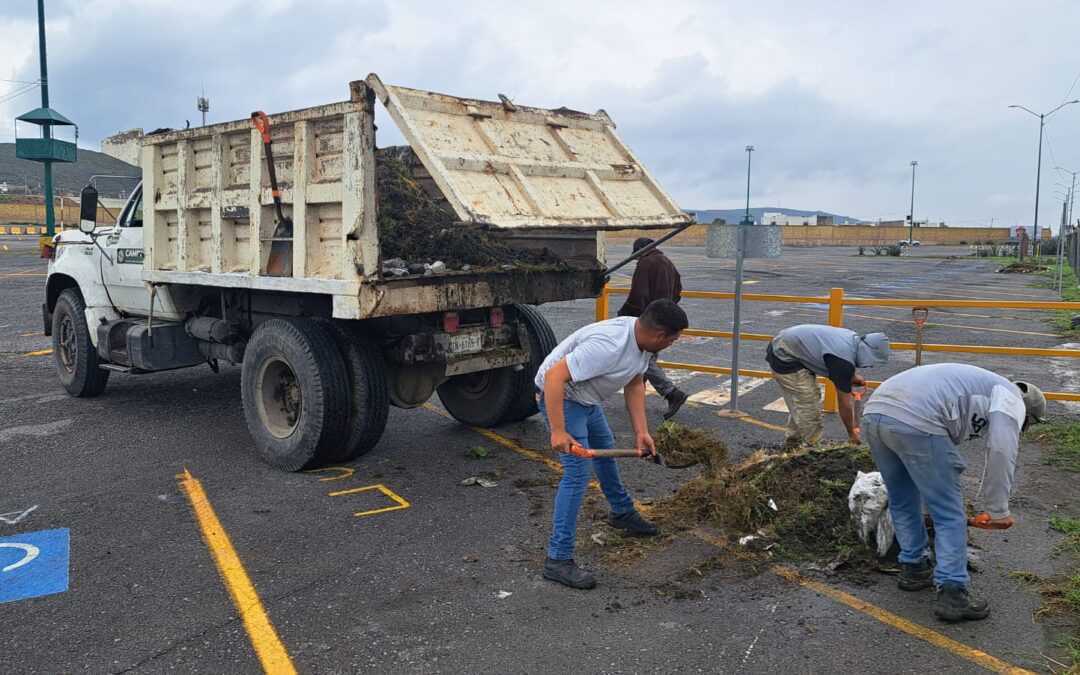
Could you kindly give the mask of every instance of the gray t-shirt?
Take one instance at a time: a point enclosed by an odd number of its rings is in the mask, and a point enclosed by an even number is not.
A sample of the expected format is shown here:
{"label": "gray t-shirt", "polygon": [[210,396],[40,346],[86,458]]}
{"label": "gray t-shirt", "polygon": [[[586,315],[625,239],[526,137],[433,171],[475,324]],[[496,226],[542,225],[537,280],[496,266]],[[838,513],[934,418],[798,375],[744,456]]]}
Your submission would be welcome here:
{"label": "gray t-shirt", "polygon": [[822,376],[830,376],[830,369],[825,359],[825,355],[831,355],[858,367],[867,367],[887,363],[889,351],[888,340],[883,334],[860,335],[848,329],[816,324],[803,324],[787,328],[779,332],[770,343],[772,353],[780,362],[798,362],[816,374]]}
{"label": "gray t-shirt", "polygon": [[535,381],[536,387],[543,391],[546,372],[557,362],[565,357],[573,381],[566,384],[565,397],[582,405],[596,405],[617,392],[637,376],[642,375],[648,367],[651,354],[638,347],[634,331],[636,317],[620,317],[585,326],[568,337],[551,352],[538,369]]}
{"label": "gray t-shirt", "polygon": [[984,501],[992,518],[1001,518],[1009,515],[1008,502],[1019,444],[1019,436],[1026,414],[1021,391],[1006,378],[981,368],[967,364],[945,363],[916,367],[889,378],[875,390],[864,408],[864,414],[882,414],[896,419],[919,431],[933,435],[948,436],[954,444],[981,437],[985,431],[988,438],[988,449],[983,487]]}

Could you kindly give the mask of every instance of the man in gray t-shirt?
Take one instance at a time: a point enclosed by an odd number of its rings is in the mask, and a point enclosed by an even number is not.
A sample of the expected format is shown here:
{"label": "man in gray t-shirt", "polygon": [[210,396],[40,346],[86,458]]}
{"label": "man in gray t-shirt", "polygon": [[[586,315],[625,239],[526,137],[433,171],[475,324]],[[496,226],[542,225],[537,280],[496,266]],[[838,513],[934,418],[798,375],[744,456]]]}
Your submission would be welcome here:
{"label": "man in gray t-shirt", "polygon": [[824,427],[817,376],[827,377],[834,383],[837,393],[839,415],[853,444],[862,443],[860,431],[855,425],[852,386],[865,386],[865,379],[856,373],[856,369],[885,364],[889,356],[889,339],[882,333],[860,335],[848,329],[816,324],[804,324],[790,327],[779,332],[768,345],[766,357],[787,406],[789,414],[785,445],[814,444],[821,438]]}
{"label": "man in gray t-shirt", "polygon": [[[937,586],[936,616],[947,621],[983,619],[989,614],[988,602],[968,594],[967,547],[968,524],[987,529],[1006,529],[1014,523],[1009,510],[1009,498],[1021,432],[1030,423],[1044,420],[1046,400],[1038,387],[1022,381],[1012,382],[997,374],[972,365],[945,363],[912,368],[884,381],[866,404],[863,424],[872,455],[887,488],[889,510],[900,546],[898,587],[911,591]],[[969,522],[964,507],[960,476],[966,465],[955,445],[984,435],[989,438],[981,492],[987,511]],[[936,568],[931,569],[927,553],[928,535],[921,506],[925,501],[935,525]]]}
{"label": "man in gray t-shirt", "polygon": [[651,355],[668,348],[688,325],[686,314],[673,301],[662,299],[651,302],[640,317],[621,317],[589,325],[575,332],[553,350],[538,369],[535,384],[540,393],[540,408],[549,424],[551,446],[559,453],[563,474],[555,499],[552,533],[543,572],[544,577],[574,588],[587,589],[596,586],[595,578],[577,566],[573,559],[577,516],[593,470],[611,508],[608,524],[637,536],[655,536],[659,529],[636,513],[633,501],[623,485],[614,458],[583,458],[569,453],[572,445],[597,449],[614,447],[614,438],[604,414],[601,403],[622,388],[638,451],[656,452],[645,415],[645,392],[643,376],[649,365]]}

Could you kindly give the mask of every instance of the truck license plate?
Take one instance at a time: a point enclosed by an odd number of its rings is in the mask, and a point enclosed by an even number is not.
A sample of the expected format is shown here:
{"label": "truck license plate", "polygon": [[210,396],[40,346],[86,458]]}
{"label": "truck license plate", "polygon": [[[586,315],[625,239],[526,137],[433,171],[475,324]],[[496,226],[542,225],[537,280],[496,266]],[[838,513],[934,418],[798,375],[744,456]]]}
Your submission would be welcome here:
{"label": "truck license plate", "polygon": [[467,334],[450,336],[450,345],[452,353],[456,354],[473,353],[481,351],[483,347],[482,340],[482,335],[478,333],[471,333]]}

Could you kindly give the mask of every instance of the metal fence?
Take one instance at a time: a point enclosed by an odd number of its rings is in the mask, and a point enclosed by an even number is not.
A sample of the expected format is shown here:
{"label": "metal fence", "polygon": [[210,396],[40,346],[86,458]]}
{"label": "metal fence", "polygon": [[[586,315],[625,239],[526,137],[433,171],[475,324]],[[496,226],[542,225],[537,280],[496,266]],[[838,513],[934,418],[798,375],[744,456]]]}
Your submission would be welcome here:
{"label": "metal fence", "polygon": [[[864,306],[914,308],[952,307],[959,308],[1038,310],[1080,310],[1080,302],[936,300],[912,299],[866,299],[845,297],[843,288],[832,288],[828,296],[813,296],[742,294],[743,301],[828,305],[828,326],[843,326],[843,310],[849,306]],[[1080,358],[1080,350],[1028,348],[933,343],[921,345],[921,351],[993,354],[1017,356]],[[610,295],[629,295],[629,289],[607,286],[596,300],[596,320],[604,320],[610,315]],[[660,362],[660,367],[716,374],[732,374],[731,368],[680,363]],[[735,293],[683,291],[682,298],[733,300]],[[837,412],[837,400],[835,386],[825,378],[817,378],[826,385],[825,412]],[[731,339],[733,332],[695,329],[684,330],[685,335]],[[1080,393],[1058,392],[1044,392],[1048,400],[1080,401]],[[772,378],[771,371],[749,370],[739,367],[738,372],[740,376]],[[740,332],[741,340],[772,341],[773,335]],[[891,350],[914,351],[918,348],[915,343],[891,342]],[[867,385],[872,388],[879,385],[881,381],[868,381]],[[1070,262],[1075,266],[1080,255],[1073,255]]]}

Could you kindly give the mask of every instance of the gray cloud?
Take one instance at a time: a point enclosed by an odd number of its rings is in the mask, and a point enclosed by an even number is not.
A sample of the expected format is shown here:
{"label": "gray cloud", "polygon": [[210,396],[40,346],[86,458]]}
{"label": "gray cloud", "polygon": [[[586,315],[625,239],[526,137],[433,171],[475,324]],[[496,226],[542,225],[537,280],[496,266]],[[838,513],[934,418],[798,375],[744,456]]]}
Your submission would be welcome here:
{"label": "gray cloud", "polygon": [[[1061,103],[1080,67],[1069,42],[1080,8],[1063,0],[1030,6],[999,0],[947,3],[916,2],[887,7],[869,3],[729,2],[548,2],[500,6],[478,0],[397,3],[299,0],[50,0],[48,9],[52,104],[80,124],[83,145],[94,148],[101,137],[132,127],[180,126],[199,117],[194,104],[202,85],[211,100],[211,121],[242,118],[254,108],[285,110],[343,99],[348,81],[375,71],[391,83],[489,99],[500,91],[528,104],[609,111],[623,135],[678,201],[689,209],[741,206],[745,188],[745,145],[754,144],[753,204],[829,210],[867,218],[903,216],[908,210],[911,159],[919,159],[915,215],[959,224],[1031,222],[1038,120],[1006,107],[1013,102],[1044,111]],[[21,80],[37,78],[35,15],[31,3],[5,3],[0,18],[0,78]],[[1048,126],[1040,221],[1056,222],[1061,204],[1053,195],[1054,163],[1080,169],[1080,105],[1062,111]],[[8,119],[38,104],[35,92],[0,105],[0,118]],[[381,144],[401,139],[385,114],[379,114]],[[10,141],[10,124],[0,124],[0,141]]]}

